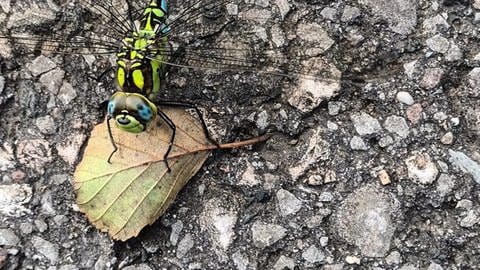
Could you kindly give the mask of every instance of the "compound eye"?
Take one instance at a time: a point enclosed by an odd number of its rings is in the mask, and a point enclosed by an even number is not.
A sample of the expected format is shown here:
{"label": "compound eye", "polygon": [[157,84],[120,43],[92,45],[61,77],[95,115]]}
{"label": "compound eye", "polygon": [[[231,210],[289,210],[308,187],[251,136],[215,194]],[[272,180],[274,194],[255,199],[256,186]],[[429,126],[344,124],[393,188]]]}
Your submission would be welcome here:
{"label": "compound eye", "polygon": [[125,93],[123,92],[118,92],[111,96],[109,100],[107,107],[107,112],[109,116],[113,117],[125,108],[126,97],[127,97]]}
{"label": "compound eye", "polygon": [[113,117],[115,108],[115,104],[114,101],[110,100],[108,103],[107,112],[109,116]]}
{"label": "compound eye", "polygon": [[146,104],[138,104],[137,106],[137,110],[139,115],[142,119],[146,121],[150,121],[152,119],[153,115],[152,109]]}
{"label": "compound eye", "polygon": [[151,121],[154,116],[153,111],[153,109],[148,105],[147,101],[146,101],[141,98],[137,96],[130,96],[127,103],[127,109],[130,113],[134,113],[138,116],[141,121],[146,123],[147,122]]}

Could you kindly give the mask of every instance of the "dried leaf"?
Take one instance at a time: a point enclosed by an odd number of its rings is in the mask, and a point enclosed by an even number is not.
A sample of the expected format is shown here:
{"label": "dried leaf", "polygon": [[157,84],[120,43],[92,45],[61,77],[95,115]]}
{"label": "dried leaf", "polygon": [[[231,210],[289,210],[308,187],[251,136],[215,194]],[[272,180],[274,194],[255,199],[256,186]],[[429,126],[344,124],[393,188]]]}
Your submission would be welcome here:
{"label": "dried leaf", "polygon": [[[141,229],[155,221],[159,216],[163,214],[181,189],[194,174],[199,170],[206,159],[210,151],[217,148],[207,141],[199,124],[195,119],[183,110],[165,108],[164,112],[173,120],[177,127],[175,141],[168,160],[171,170],[169,174],[163,160],[163,156],[168,146],[170,131],[168,127],[159,120],[149,127],[147,131],[139,134],[134,134],[118,130],[116,127],[111,127],[114,139],[119,148],[112,158],[112,164],[107,163],[107,159],[113,149],[108,134],[106,122],[96,126],[92,132],[82,160],[78,165],[74,177],[74,185],[77,195],[77,203],[80,209],[94,226],[103,231],[107,231],[112,238],[124,241],[132,237],[137,236]],[[254,143],[268,139],[266,136],[251,140],[237,143],[222,145],[221,148],[231,148]]]}

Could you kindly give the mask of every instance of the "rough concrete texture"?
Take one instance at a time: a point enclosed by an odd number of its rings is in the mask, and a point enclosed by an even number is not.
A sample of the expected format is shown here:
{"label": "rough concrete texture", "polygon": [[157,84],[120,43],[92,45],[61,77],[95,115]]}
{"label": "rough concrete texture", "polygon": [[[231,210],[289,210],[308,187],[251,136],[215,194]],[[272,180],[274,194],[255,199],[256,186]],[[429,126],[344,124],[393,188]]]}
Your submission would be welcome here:
{"label": "rough concrete texture", "polygon": [[[96,55],[90,50],[82,50],[82,54],[56,54],[34,40],[13,43],[0,38],[0,269],[230,269],[474,269],[480,265],[480,1],[343,0],[339,1],[239,0],[175,28],[184,40],[195,41],[194,46],[237,48],[227,52],[229,56],[249,57],[250,48],[263,57],[247,58],[255,64],[258,71],[170,68],[161,98],[171,100],[189,100],[204,108],[208,125],[219,141],[226,142],[275,131],[269,142],[248,148],[214,152],[200,171],[186,186],[166,213],[137,237],[126,242],[116,242],[92,227],[78,210],[71,182],[73,173],[91,129],[105,117],[104,102],[115,90],[112,71],[100,76],[114,61],[114,54]],[[9,1],[0,1],[1,35],[20,33],[27,36],[66,37],[76,34],[98,38],[119,37],[100,16],[67,1]],[[169,1],[173,13],[189,5],[184,1]],[[193,65],[209,65],[190,59],[181,63]],[[83,47],[83,43],[70,43],[69,47]],[[275,75],[267,72],[287,73],[292,76]]]}

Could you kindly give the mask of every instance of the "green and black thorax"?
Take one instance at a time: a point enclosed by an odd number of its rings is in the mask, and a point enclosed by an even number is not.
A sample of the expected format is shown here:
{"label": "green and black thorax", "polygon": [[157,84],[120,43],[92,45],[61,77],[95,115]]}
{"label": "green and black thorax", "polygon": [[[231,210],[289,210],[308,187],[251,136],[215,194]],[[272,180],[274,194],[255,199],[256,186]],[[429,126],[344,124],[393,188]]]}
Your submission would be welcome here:
{"label": "green and black thorax", "polygon": [[161,78],[164,74],[166,57],[166,50],[168,45],[167,36],[170,30],[166,22],[168,16],[167,11],[167,5],[165,0],[152,0],[145,9],[141,17],[132,23],[134,30],[130,36],[123,39],[123,45],[120,51],[116,54],[117,58],[117,62],[116,81],[119,91],[112,96],[109,101],[108,110],[109,117],[114,118],[117,126],[124,130],[137,133],[145,130],[146,126],[155,116],[157,111],[156,107],[151,101],[160,91]]}

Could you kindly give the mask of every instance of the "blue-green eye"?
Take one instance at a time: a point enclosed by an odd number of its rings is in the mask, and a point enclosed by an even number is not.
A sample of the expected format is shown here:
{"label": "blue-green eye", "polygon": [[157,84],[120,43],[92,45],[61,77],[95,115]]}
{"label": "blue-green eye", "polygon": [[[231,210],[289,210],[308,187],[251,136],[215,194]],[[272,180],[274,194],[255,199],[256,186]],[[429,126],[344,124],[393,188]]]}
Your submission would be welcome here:
{"label": "blue-green eye", "polygon": [[153,116],[152,111],[148,106],[144,106],[139,104],[137,107],[138,111],[139,114],[141,118],[147,121],[150,121],[152,117]]}
{"label": "blue-green eye", "polygon": [[115,107],[115,105],[113,101],[109,101],[108,104],[108,106],[107,111],[108,115],[113,116],[114,111]]}

